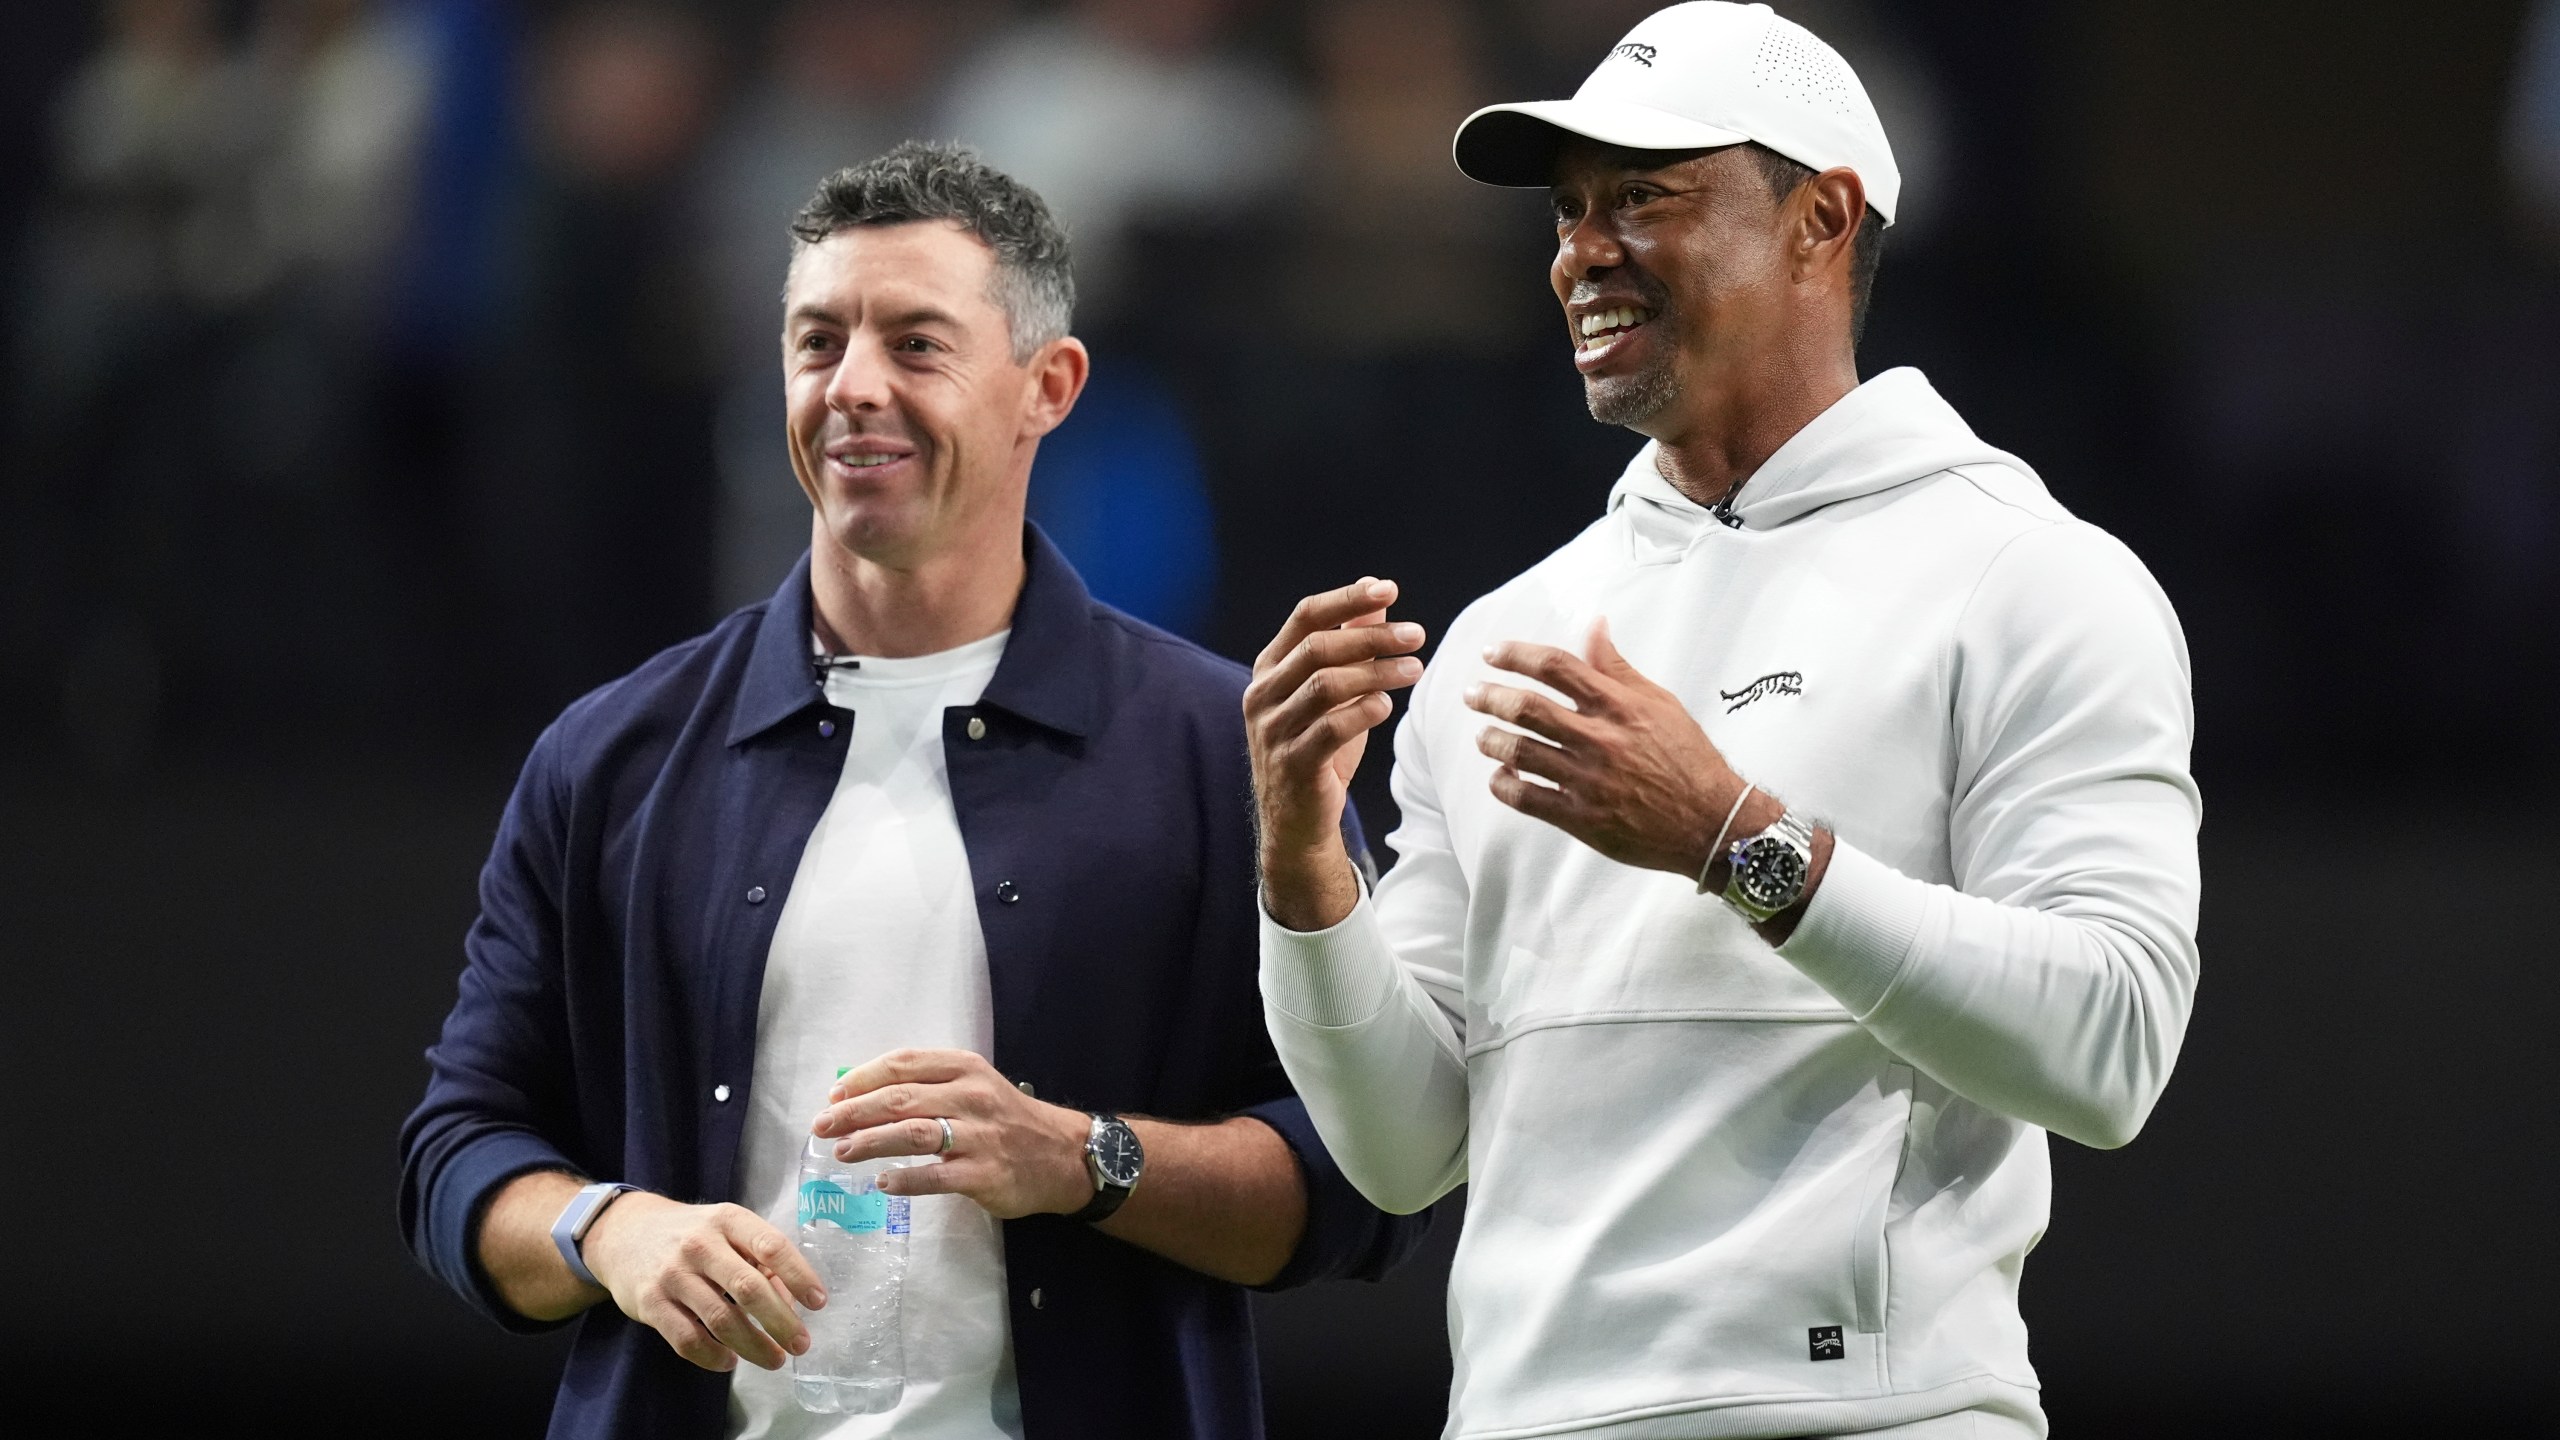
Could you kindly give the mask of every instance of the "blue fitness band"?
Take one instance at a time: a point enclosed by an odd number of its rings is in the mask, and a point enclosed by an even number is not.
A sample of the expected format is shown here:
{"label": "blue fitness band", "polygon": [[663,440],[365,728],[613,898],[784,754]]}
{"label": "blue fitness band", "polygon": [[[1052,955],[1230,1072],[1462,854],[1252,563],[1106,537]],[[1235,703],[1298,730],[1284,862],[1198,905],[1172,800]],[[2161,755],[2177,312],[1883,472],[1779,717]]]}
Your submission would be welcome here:
{"label": "blue fitness band", "polygon": [[640,1187],[618,1182],[600,1182],[584,1186],[569,1202],[551,1228],[551,1238],[571,1272],[584,1283],[599,1288],[605,1288],[582,1259],[581,1244],[586,1234],[605,1207],[621,1194]]}

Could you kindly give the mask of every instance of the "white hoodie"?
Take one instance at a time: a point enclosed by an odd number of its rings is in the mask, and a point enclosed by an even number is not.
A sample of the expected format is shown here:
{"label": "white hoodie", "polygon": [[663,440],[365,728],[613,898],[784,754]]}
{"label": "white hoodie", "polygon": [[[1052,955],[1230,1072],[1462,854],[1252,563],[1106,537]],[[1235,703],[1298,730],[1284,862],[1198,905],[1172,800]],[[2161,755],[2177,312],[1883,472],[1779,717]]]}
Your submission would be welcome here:
{"label": "white hoodie", "polygon": [[[1342,924],[1310,935],[1263,923],[1263,995],[1277,1049],[1333,1154],[1370,1200],[1402,1213],[1472,1181],[1450,1292],[1453,1436],[1777,1437],[1879,1428],[1971,1408],[2044,1431],[2017,1298],[2020,1269],[2050,1213],[2046,1129],[2103,1148],[2130,1140],[2162,1090],[2179,1048],[2196,982],[2198,795],[2187,771],[2192,721],[2185,645],[2169,603],[2128,549],[2060,508],[2026,464],[1981,442],[1915,370],[1874,377],[1793,436],[1740,490],[1731,525],[1679,495],[1641,450],[1614,489],[1607,515],[1533,569],[1467,608],[1444,637],[1395,739],[1398,865]],[[1839,845],[1790,942],[1775,951],[1690,879],[1621,865],[1494,800],[1465,691],[1489,642],[1524,639],[1578,650],[1598,614],[1631,664],[1680,696],[1740,774],[1834,830]]]}

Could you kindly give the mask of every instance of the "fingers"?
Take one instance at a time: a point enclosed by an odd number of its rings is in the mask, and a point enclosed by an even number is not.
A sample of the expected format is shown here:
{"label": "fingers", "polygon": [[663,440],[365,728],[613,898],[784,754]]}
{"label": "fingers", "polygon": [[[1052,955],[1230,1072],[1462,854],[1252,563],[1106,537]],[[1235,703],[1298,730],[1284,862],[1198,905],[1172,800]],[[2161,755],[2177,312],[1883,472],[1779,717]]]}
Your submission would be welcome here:
{"label": "fingers", "polygon": [[646,1277],[628,1289],[616,1288],[617,1299],[634,1318],[658,1331],[678,1354],[703,1369],[728,1373],[741,1357],[765,1369],[778,1369],[791,1354],[807,1352],[811,1339],[793,1301],[815,1309],[827,1303],[825,1287],[805,1257],[770,1223],[737,1205],[680,1207],[649,1243]]}
{"label": "fingers", "polygon": [[1599,673],[1616,676],[1633,671],[1633,667],[1616,648],[1610,635],[1607,617],[1601,614],[1595,618],[1587,637],[1585,651],[1589,664]]}
{"label": "fingers", "polygon": [[[1327,666],[1314,672],[1296,691],[1263,712],[1257,723],[1268,745],[1277,750],[1308,730],[1317,720],[1348,705],[1374,697],[1384,702],[1385,692],[1410,686],[1420,679],[1424,668],[1419,659],[1403,656]],[[1393,711],[1390,703],[1382,708],[1363,704],[1361,708],[1382,718]]]}
{"label": "fingers", "polygon": [[[899,1121],[857,1130],[837,1141],[833,1151],[838,1159],[848,1162],[899,1156],[929,1156],[942,1153],[942,1131],[940,1118],[919,1118]],[[958,1126],[955,1122],[954,1131],[956,1150]]]}
{"label": "fingers", "polygon": [[[1292,682],[1303,685],[1305,677],[1332,667],[1349,666],[1379,657],[1410,656],[1426,641],[1425,628],[1416,623],[1401,621],[1390,623],[1374,623],[1320,632],[1307,638],[1272,671],[1272,688]],[[1419,661],[1410,661],[1412,675],[1419,675]]]}
{"label": "fingers", "polygon": [[681,1357],[703,1369],[723,1373],[733,1370],[737,1355],[712,1336],[689,1309],[675,1299],[661,1295],[645,1306],[636,1318],[657,1331]]}
{"label": "fingers", "polygon": [[[734,1302],[702,1274],[682,1270],[669,1278],[666,1287],[667,1298],[686,1309],[720,1345],[736,1356],[767,1370],[778,1369],[786,1359],[785,1352],[755,1324],[744,1307]],[[730,1364],[707,1364],[705,1368],[729,1370]],[[706,1364],[702,1359],[686,1354],[695,1364]]]}
{"label": "fingers", "polygon": [[807,1350],[808,1335],[789,1294],[769,1277],[765,1267],[749,1254],[735,1248],[734,1242],[729,1256],[713,1259],[705,1276],[753,1321],[759,1333],[769,1337],[782,1352],[797,1354]]}
{"label": "fingers", "polygon": [[1571,744],[1587,737],[1589,721],[1579,712],[1566,707],[1545,696],[1519,688],[1486,682],[1470,685],[1461,697],[1470,708],[1563,744]]}
{"label": "fingers", "polygon": [[811,1133],[821,1137],[842,1137],[900,1120],[927,1119],[973,1113],[979,1101],[972,1087],[960,1082],[937,1084],[894,1084],[830,1104],[813,1122]]}
{"label": "fingers", "polygon": [[998,1167],[985,1159],[950,1160],[939,1164],[898,1167],[884,1172],[879,1179],[880,1190],[893,1195],[916,1196],[951,1194],[977,1195],[991,1191],[1002,1177]]}
{"label": "fingers", "polygon": [[1395,601],[1399,590],[1393,582],[1366,577],[1349,585],[1303,598],[1274,637],[1257,658],[1254,669],[1259,672],[1291,652],[1311,634],[1340,627],[1385,609]]}
{"label": "fingers", "polygon": [[822,1278],[789,1238],[761,1217],[734,1205],[722,1218],[722,1225],[734,1247],[762,1270],[773,1275],[802,1306],[813,1310],[823,1308],[828,1298]]}
{"label": "fingers", "polygon": [[[766,1276],[775,1256],[773,1246],[755,1244],[760,1234],[780,1238],[765,1221],[740,1207],[726,1204],[711,1210],[710,1224],[687,1234],[678,1246],[679,1264],[666,1279],[666,1293],[685,1306],[718,1341],[762,1368],[776,1368],[787,1353],[806,1349],[805,1330],[787,1294]],[[789,1256],[805,1270],[807,1264],[794,1253]]]}
{"label": "fingers", "polygon": [[[1398,593],[1392,582],[1365,580],[1302,600],[1270,644],[1259,654],[1245,699],[1247,714],[1262,714],[1296,697],[1311,678],[1326,670],[1415,652],[1427,638],[1422,627],[1406,622],[1384,624],[1384,608]],[[1390,687],[1419,677],[1419,668],[1388,666],[1375,670],[1370,688]],[[1351,697],[1357,687],[1337,689],[1326,709]],[[1336,679],[1336,687],[1353,685],[1351,681]]]}
{"label": "fingers", "polygon": [[[840,1096],[812,1122],[812,1135],[837,1139],[834,1155],[846,1162],[901,1156],[926,1156],[944,1153],[943,1120],[953,1121],[955,1147],[962,1117],[980,1117],[1013,1093],[983,1057],[963,1051],[899,1051],[850,1072],[838,1082],[833,1093]],[[852,1087],[875,1078],[885,1082],[872,1089],[857,1091]],[[990,1090],[999,1086],[1003,1092],[989,1099]],[[939,1083],[928,1083],[921,1077],[939,1077]]]}
{"label": "fingers", "polygon": [[1243,698],[1247,715],[1255,718],[1267,741],[1285,739],[1315,714],[1368,691],[1396,688],[1413,683],[1423,673],[1420,661],[1408,657],[1423,645],[1427,633],[1418,624],[1401,622],[1322,631],[1308,637],[1256,673]]}
{"label": "fingers", "polygon": [[1567,697],[1578,709],[1588,712],[1611,699],[1608,680],[1586,660],[1558,647],[1521,642],[1505,642],[1486,647],[1483,658],[1497,669],[1514,672],[1543,683]]}
{"label": "fingers", "polygon": [[1490,782],[1490,788],[1498,800],[1523,814],[1563,827],[1576,812],[1574,801],[1567,792],[1525,779],[1516,769],[1506,766],[1496,770]]}
{"label": "fingers", "polygon": [[1278,772],[1295,780],[1313,773],[1350,742],[1383,723],[1393,714],[1392,703],[1383,692],[1370,692],[1325,712],[1293,735],[1270,746],[1270,759]]}
{"label": "fingers", "polygon": [[1499,762],[1504,770],[1537,775],[1560,784],[1577,776],[1580,768],[1567,750],[1539,739],[1496,727],[1486,727],[1478,736],[1479,751]]}
{"label": "fingers", "polygon": [[830,1090],[829,1101],[840,1101],[870,1093],[895,1083],[936,1083],[957,1080],[977,1069],[989,1068],[983,1058],[971,1052],[956,1050],[902,1049],[890,1051],[840,1076]]}

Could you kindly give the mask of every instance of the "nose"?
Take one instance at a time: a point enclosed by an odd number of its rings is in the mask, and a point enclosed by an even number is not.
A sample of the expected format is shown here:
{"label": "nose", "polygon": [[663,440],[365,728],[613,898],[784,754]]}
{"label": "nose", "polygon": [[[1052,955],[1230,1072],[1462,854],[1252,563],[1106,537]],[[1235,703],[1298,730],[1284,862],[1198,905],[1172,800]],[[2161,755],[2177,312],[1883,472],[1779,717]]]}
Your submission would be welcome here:
{"label": "nose", "polygon": [[890,363],[877,346],[857,343],[846,345],[845,352],[829,379],[825,394],[828,407],[838,413],[853,414],[877,411],[885,407],[889,400]]}
{"label": "nose", "polygon": [[1569,285],[1572,281],[1598,277],[1624,263],[1624,249],[1610,222],[1610,215],[1605,207],[1594,206],[1572,221],[1559,237],[1555,268],[1559,277]]}

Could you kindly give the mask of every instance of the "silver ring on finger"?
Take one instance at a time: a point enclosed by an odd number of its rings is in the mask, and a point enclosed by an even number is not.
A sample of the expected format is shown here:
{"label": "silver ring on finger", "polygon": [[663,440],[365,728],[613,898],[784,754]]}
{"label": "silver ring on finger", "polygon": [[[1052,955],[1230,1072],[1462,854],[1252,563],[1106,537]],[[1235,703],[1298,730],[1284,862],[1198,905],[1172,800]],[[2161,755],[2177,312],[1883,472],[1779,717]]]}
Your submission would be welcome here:
{"label": "silver ring on finger", "polygon": [[941,1142],[935,1153],[939,1155],[950,1153],[954,1145],[955,1139],[952,1121],[948,1118],[936,1118],[941,1130]]}

